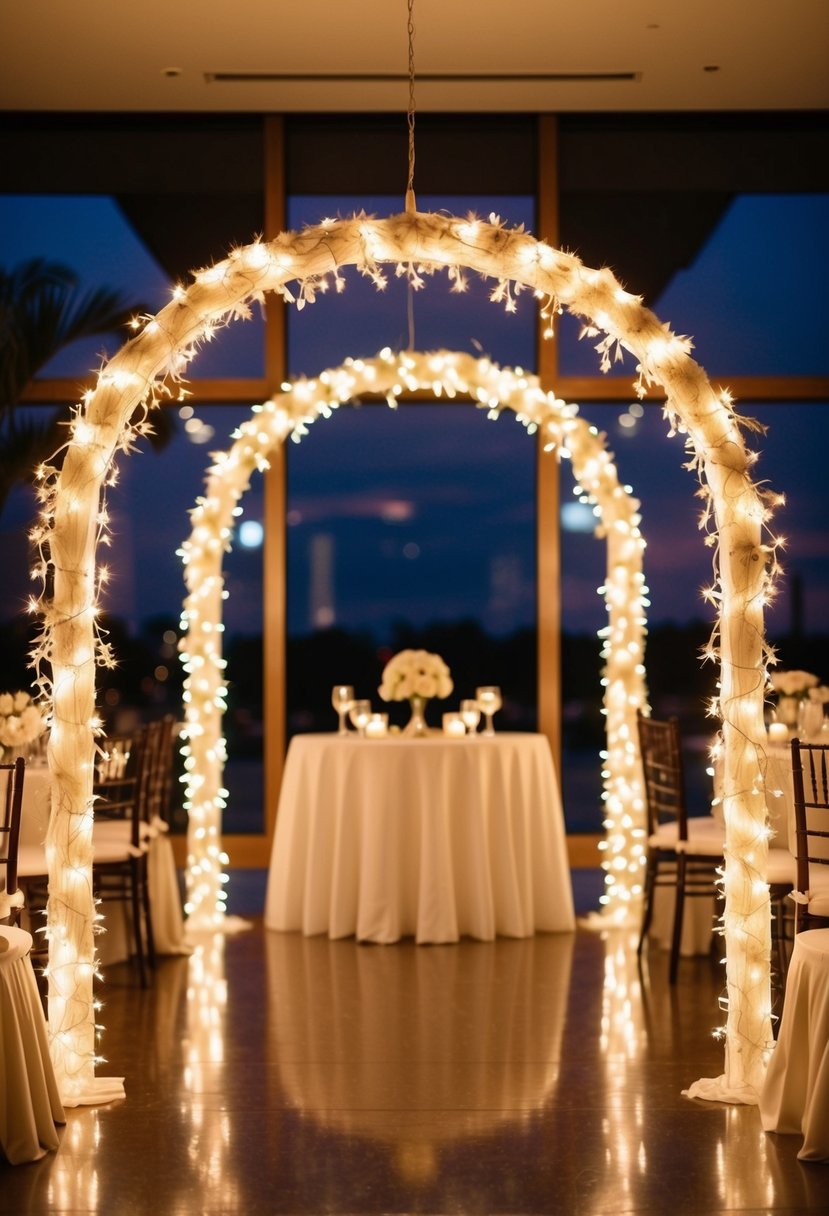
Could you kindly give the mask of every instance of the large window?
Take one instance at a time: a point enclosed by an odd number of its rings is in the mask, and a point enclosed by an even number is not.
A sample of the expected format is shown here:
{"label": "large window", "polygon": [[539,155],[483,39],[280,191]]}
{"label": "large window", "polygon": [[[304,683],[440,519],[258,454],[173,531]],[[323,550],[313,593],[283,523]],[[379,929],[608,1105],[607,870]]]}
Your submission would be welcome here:
{"label": "large window", "polygon": [[[768,622],[783,663],[829,676],[824,627],[829,597],[820,472],[827,407],[826,304],[813,270],[827,258],[827,167],[825,115],[587,115],[540,120],[533,115],[418,115],[416,181],[418,207],[497,214],[538,234],[558,209],[558,242],[592,266],[608,265],[676,331],[694,336],[696,357],[714,379],[734,387],[742,409],[769,425],[757,474],[790,497],[776,524],[787,537],[786,580]],[[535,447],[510,416],[491,423],[469,406],[423,401],[391,411],[375,402],[344,408],[287,451],[288,661],[289,730],[330,727],[329,684],[352,675],[371,696],[383,656],[399,644],[423,642],[445,651],[458,675],[458,696],[481,677],[512,686],[502,721],[531,727],[537,719],[535,598],[550,604],[550,587],[536,585]],[[77,271],[81,288],[108,285],[148,312],[163,306],[175,281],[277,223],[295,227],[356,208],[386,214],[402,210],[407,168],[407,132],[401,116],[63,116],[12,116],[0,132],[6,194],[0,196],[0,260],[7,268],[33,256],[54,259]],[[170,446],[125,461],[122,489],[111,501],[118,569],[106,607],[122,667],[101,694],[111,714],[156,714],[176,704],[178,667],[174,652],[182,587],[178,548],[209,457],[249,407],[288,375],[309,374],[382,348],[456,346],[513,365],[536,368],[534,305],[525,293],[514,316],[488,301],[488,286],[473,280],[469,297],[448,296],[442,275],[412,296],[394,276],[383,295],[351,271],[346,292],[289,315],[286,355],[278,307],[233,325],[202,350],[188,371],[191,416],[172,407]],[[652,604],[648,655],[653,706],[683,713],[703,756],[709,725],[696,714],[712,675],[695,657],[712,617],[698,595],[711,559],[697,532],[693,477],[683,466],[682,437],[669,439],[659,404],[635,402],[632,359],[603,376],[579,320],[563,316],[559,330],[557,389],[607,432],[622,477],[641,499]],[[262,561],[263,485],[252,486],[226,566],[231,799],[224,828],[255,837],[235,855],[262,864],[264,826],[275,802],[283,744],[281,727],[264,719],[282,697],[281,605],[261,603],[280,581]],[[603,624],[604,545],[585,532],[566,467],[562,470],[563,788],[570,831],[599,830],[600,662],[596,632]],[[18,610],[30,589],[25,535],[34,507],[29,490],[17,486],[0,513],[8,679],[25,680],[26,629]],[[42,419],[77,400],[77,384],[121,339],[105,335],[64,351],[40,372],[51,378],[31,412]],[[552,616],[538,613],[538,653],[548,655]],[[275,780],[262,807],[262,739]],[[678,687],[691,687],[693,707],[673,698]],[[474,666],[463,657],[471,639],[477,647]]]}
{"label": "large window", "polygon": [[[576,248],[590,265],[609,264],[630,290],[641,294],[663,322],[694,340],[694,356],[715,382],[727,386],[740,378],[827,377],[829,360],[822,336],[829,321],[829,307],[812,269],[829,257],[829,194],[816,192],[812,165],[792,163],[791,146],[811,137],[784,122],[763,132],[754,119],[729,121],[714,135],[697,119],[644,117],[626,122],[599,117],[562,120],[562,244]],[[713,613],[699,594],[711,581],[711,554],[698,530],[694,474],[684,469],[684,435],[670,436],[660,405],[636,402],[633,358],[612,368],[608,396],[619,396],[623,404],[586,403],[582,411],[606,431],[622,477],[641,501],[646,574],[651,600],[647,660],[649,692],[655,713],[679,713],[692,756],[688,776],[698,805],[707,797],[707,747],[714,729],[704,709],[715,688],[715,670],[699,664],[698,653],[711,631]],[[826,443],[829,414],[819,402],[782,403],[776,405],[737,401],[738,409],[769,427],[765,436],[747,434],[749,445],[761,451],[756,477],[789,498],[775,518],[775,529],[788,538],[779,597],[768,612],[767,629],[778,648],[782,667],[804,667],[829,680],[829,656],[824,619],[829,549],[823,527],[822,453]],[[598,807],[598,776],[585,762],[585,747],[593,749],[602,734],[598,706],[583,668],[568,662],[568,654],[586,654],[604,618],[592,592],[601,573],[601,555],[586,549],[575,531],[581,521],[574,511],[562,534],[564,665],[565,801],[573,811],[579,799],[567,796],[568,782],[583,769],[582,788],[592,791],[584,806]],[[562,326],[560,369],[566,376],[596,376],[598,360],[589,339],[578,341],[579,326],[572,319]],[[600,826],[596,808],[584,826]],[[582,821],[570,813],[571,830]]]}
{"label": "large window", "polygon": [[[5,177],[19,192],[0,195],[0,264],[8,275],[34,258],[63,267],[75,275],[74,308],[99,287],[115,292],[135,313],[155,313],[169,301],[175,281],[262,230],[264,213],[261,120],[246,119],[208,128],[192,123],[44,121],[33,139],[26,119],[4,131],[6,162],[11,155],[16,172]],[[184,403],[166,408],[156,423],[164,444],[158,451],[143,443],[137,455],[121,458],[119,484],[107,494],[113,540],[107,562],[113,573],[103,605],[106,627],[119,662],[115,671],[100,674],[100,709],[110,729],[128,729],[138,720],[181,712],[181,673],[177,647],[184,584],[181,561],[176,552],[190,530],[188,513],[201,491],[211,451],[228,446],[231,431],[249,413],[248,407]],[[230,792],[227,831],[264,832],[262,760],[262,552],[255,526],[238,535],[226,563],[228,588],[225,645],[232,669],[227,727],[232,747],[226,778]],[[19,613],[30,591],[27,534],[37,509],[21,464],[20,477],[0,511],[0,553],[6,573],[2,632],[16,686],[31,682],[26,663],[28,623]],[[64,442],[62,423],[79,392],[76,386],[124,343],[129,331],[121,330],[71,342],[37,369],[39,376],[63,378],[72,396],[62,403],[21,407],[1,421],[4,453],[11,461],[28,428],[44,429],[51,436],[44,456]],[[264,375],[264,319],[258,312],[247,322],[236,322],[198,353],[187,374],[193,378],[248,379]],[[261,483],[246,497],[244,522],[261,523]],[[234,173],[216,176],[211,163],[218,155]]]}
{"label": "large window", "polygon": [[[535,726],[535,446],[509,411],[495,422],[474,406],[442,401],[389,407],[366,403],[341,409],[328,421],[319,421],[299,446],[288,444],[288,730],[325,729],[331,724],[330,685],[349,682],[376,702],[382,664],[396,649],[411,646],[439,650],[452,670],[456,685],[450,707],[481,683],[502,683],[506,702],[502,720],[523,729]],[[367,280],[353,273],[343,295],[321,295],[312,308],[289,316],[289,368],[312,375],[349,357],[375,356],[382,347],[461,350],[486,355],[505,365],[532,367],[535,355],[535,313],[529,295],[514,315],[489,302],[490,285],[473,278],[464,296],[451,293],[444,275],[427,278],[424,290],[410,294],[404,279],[392,277],[382,294]],[[289,200],[289,226],[294,229],[333,213],[391,214],[400,206],[396,198],[304,196]],[[533,201],[525,197],[429,196],[420,199],[421,208],[500,215],[533,228]]]}

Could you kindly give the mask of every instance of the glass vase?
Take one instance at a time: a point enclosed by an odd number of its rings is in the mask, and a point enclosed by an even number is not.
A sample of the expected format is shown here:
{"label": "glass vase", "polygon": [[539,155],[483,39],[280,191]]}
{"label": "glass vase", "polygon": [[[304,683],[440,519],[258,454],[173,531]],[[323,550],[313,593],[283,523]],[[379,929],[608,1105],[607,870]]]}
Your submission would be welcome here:
{"label": "glass vase", "polygon": [[428,736],[429,730],[425,717],[426,699],[419,696],[411,696],[410,700],[411,716],[402,731],[403,736],[411,738],[422,738]]}
{"label": "glass vase", "polygon": [[823,720],[823,707],[821,703],[807,698],[801,698],[798,707],[797,730],[798,736],[802,739],[808,739],[816,737],[821,731]]}

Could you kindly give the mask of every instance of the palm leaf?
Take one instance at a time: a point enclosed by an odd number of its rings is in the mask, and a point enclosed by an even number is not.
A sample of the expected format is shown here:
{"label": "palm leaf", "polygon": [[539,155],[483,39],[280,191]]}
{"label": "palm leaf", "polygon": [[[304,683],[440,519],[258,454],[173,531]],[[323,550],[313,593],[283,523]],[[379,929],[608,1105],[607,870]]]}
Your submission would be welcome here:
{"label": "palm leaf", "polygon": [[77,278],[66,266],[34,258],[9,272],[0,269],[0,410],[12,409],[19,401],[25,387],[57,352],[78,339],[121,330],[138,309],[129,303],[117,291],[98,287],[79,296]]}
{"label": "palm leaf", "polygon": [[[68,406],[19,408],[24,389],[61,349],[82,338],[119,332],[141,308],[127,303],[118,291],[98,287],[79,295],[77,276],[70,268],[38,257],[9,270],[0,269],[0,511],[13,485],[33,480],[34,470],[64,444],[72,409]],[[172,411],[158,410],[153,417],[153,431],[148,440],[156,450],[164,447],[175,431]]]}

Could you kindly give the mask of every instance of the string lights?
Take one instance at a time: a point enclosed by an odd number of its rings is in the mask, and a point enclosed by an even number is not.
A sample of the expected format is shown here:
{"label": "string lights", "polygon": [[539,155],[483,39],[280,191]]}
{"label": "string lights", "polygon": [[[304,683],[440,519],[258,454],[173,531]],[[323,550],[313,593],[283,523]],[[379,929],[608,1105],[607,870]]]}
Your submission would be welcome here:
{"label": "string lights", "polygon": [[513,411],[530,434],[539,433],[544,451],[570,458],[582,501],[594,505],[598,535],[607,537],[607,572],[604,592],[609,622],[602,631],[605,666],[603,680],[607,735],[604,774],[606,814],[604,914],[616,923],[626,923],[638,910],[641,900],[646,832],[635,713],[644,706],[644,580],[641,567],[644,544],[639,528],[639,504],[621,484],[603,435],[578,415],[578,410],[542,390],[537,377],[497,366],[488,359],[451,351],[393,353],[387,348],[375,359],[351,359],[313,379],[289,383],[239,428],[228,451],[215,454],[204,491],[191,515],[192,533],[180,550],[188,591],[182,614],[183,635],[186,801],[188,813],[187,927],[218,928],[224,915],[227,858],[221,848],[221,818],[227,796],[221,778],[226,749],[221,727],[226,693],[221,642],[222,606],[225,595],[222,573],[223,555],[230,547],[234,518],[254,470],[265,471],[270,454],[289,436],[299,441],[311,423],[349,401],[375,393],[394,407],[403,392],[427,392],[438,398],[470,397],[493,419],[505,408]]}
{"label": "string lights", "polygon": [[44,624],[35,656],[53,701],[49,762],[56,780],[48,842],[51,887],[47,923],[54,968],[50,968],[50,1025],[56,1069],[62,1086],[94,1087],[93,996],[95,912],[90,877],[92,766],[96,735],[94,661],[112,661],[105,642],[96,637],[96,549],[106,530],[99,499],[117,449],[129,448],[160,396],[171,395],[198,347],[230,319],[244,316],[271,291],[302,308],[323,291],[343,288],[342,268],[352,266],[382,288],[390,265],[417,289],[434,273],[446,270],[454,290],[463,291],[468,270],[495,281],[491,297],[511,310],[522,291],[534,294],[549,325],[562,308],[584,318],[604,363],[625,350],[637,361],[637,393],[661,387],[671,429],[685,431],[691,466],[697,471],[718,560],[714,593],[720,614],[709,654],[719,662],[725,822],[726,1069],[712,1084],[712,1096],[755,1101],[771,1039],[769,1015],[770,916],[766,878],[765,803],[759,761],[764,744],[763,709],[768,654],[763,635],[763,604],[776,571],[776,541],[766,532],[772,504],[755,485],[739,419],[727,394],[715,391],[691,355],[691,341],[675,335],[607,270],[587,269],[578,259],[501,222],[409,211],[380,220],[359,214],[243,246],[176,289],[171,302],[155,316],[139,323],[138,332],[103,369],[73,422],[63,465],[42,470],[43,515],[34,535],[42,553],[35,572],[45,583],[39,606]]}

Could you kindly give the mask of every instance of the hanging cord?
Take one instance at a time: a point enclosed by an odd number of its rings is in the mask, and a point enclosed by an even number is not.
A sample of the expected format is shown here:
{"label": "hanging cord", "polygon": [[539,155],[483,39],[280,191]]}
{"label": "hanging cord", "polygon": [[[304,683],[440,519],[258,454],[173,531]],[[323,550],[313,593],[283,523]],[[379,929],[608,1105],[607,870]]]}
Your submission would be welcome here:
{"label": "hanging cord", "polygon": [[407,309],[408,331],[408,351],[415,351],[415,329],[414,306],[414,291],[411,282],[407,283]]}
{"label": "hanging cord", "polygon": [[408,43],[409,96],[407,117],[408,131],[408,175],[405,202],[405,209],[407,213],[414,214],[416,210],[414,187],[415,145],[414,139],[415,127],[415,80],[414,57],[414,29],[413,16],[414,0],[408,0],[408,21],[407,25]]}
{"label": "hanging cord", "polygon": [[[408,131],[408,174],[405,204],[406,214],[416,214],[416,203],[414,189],[415,145],[415,89],[413,0],[408,0],[408,21],[407,25],[408,41],[408,59],[409,93],[407,117]],[[415,350],[415,330],[413,289],[411,279],[407,285],[408,350]]]}

